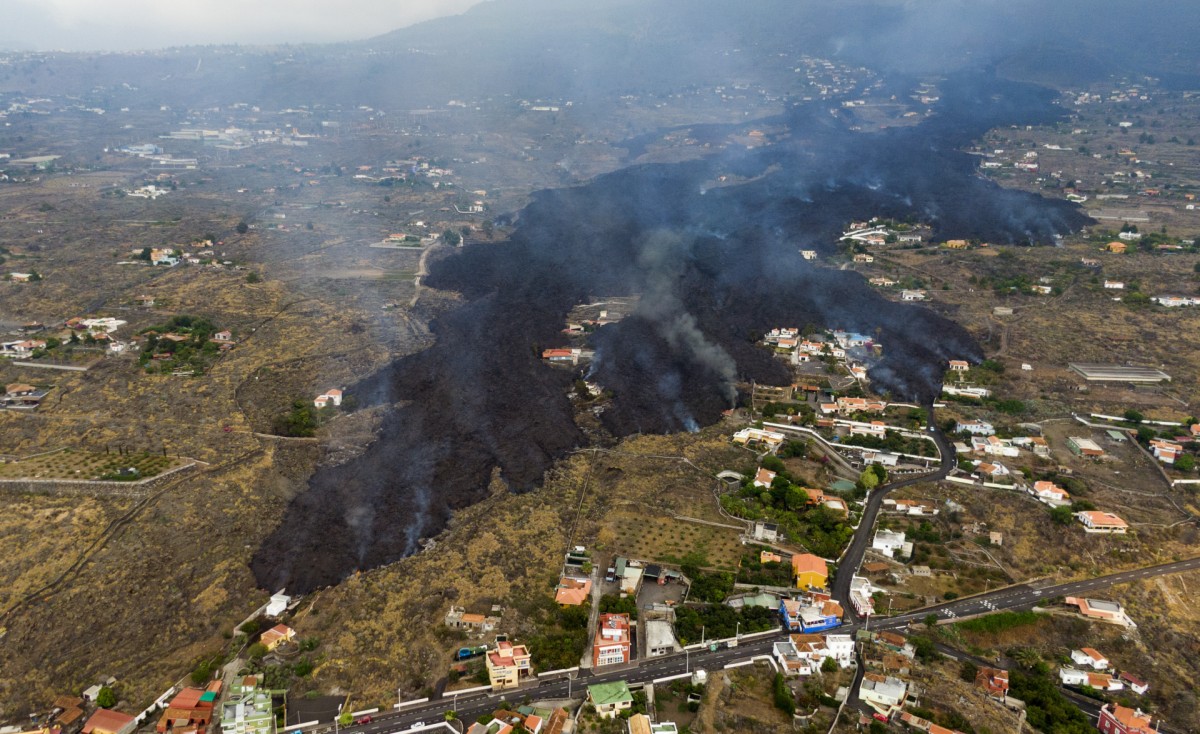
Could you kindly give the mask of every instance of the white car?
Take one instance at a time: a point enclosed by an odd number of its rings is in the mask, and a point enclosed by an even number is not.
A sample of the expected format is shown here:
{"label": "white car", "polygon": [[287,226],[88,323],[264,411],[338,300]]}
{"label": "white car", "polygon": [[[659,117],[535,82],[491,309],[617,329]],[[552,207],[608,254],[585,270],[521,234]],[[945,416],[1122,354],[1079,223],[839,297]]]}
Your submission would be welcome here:
{"label": "white car", "polygon": [[425,722],[421,721],[418,721],[410,726],[410,730],[415,730],[420,729],[425,727]]}

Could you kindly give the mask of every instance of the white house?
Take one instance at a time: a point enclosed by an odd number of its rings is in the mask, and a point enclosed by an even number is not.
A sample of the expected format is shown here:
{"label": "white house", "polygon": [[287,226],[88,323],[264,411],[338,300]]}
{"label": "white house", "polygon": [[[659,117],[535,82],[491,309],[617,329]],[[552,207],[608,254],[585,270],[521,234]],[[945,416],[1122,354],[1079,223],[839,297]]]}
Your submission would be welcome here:
{"label": "white house", "polygon": [[925,290],[908,290],[906,289],[901,291],[901,300],[909,302],[920,301],[925,300],[927,294]]}
{"label": "white house", "polygon": [[1094,533],[1125,534],[1128,528],[1128,524],[1123,519],[1112,513],[1100,511],[1083,511],[1075,515],[1084,527],[1085,532]]}
{"label": "white house", "polygon": [[972,437],[972,444],[973,451],[983,453],[992,456],[997,456],[1011,458],[1017,458],[1019,455],[1019,448],[1013,445],[1013,441],[1001,439],[993,435],[983,437]]}
{"label": "white house", "polygon": [[907,683],[903,680],[889,676],[884,676],[873,673],[866,673],[860,686],[859,695],[861,700],[884,716],[889,716],[899,710],[906,698],[907,692]]}
{"label": "white house", "polygon": [[266,616],[271,617],[280,617],[286,610],[291,601],[291,597],[288,596],[281,591],[271,596],[265,611]]}
{"label": "white house", "polygon": [[913,547],[912,542],[908,542],[904,532],[897,532],[881,529],[876,534],[872,543],[872,549],[880,552],[887,557],[891,558],[897,555],[906,558],[911,555]]}
{"label": "white house", "polygon": [[1033,486],[1031,493],[1039,500],[1052,507],[1056,507],[1070,504],[1071,500],[1069,493],[1052,482],[1046,481],[1036,481]]}
{"label": "white house", "polygon": [[1078,670],[1070,668],[1061,668],[1059,671],[1060,682],[1065,686],[1081,686],[1087,684],[1088,680],[1088,673]]}
{"label": "white house", "polygon": [[314,406],[319,409],[326,407],[327,405],[340,406],[342,403],[343,391],[339,389],[331,389],[317,396],[314,400]]}
{"label": "white house", "polygon": [[1089,667],[1095,670],[1107,670],[1109,667],[1109,662],[1107,658],[1093,648],[1085,648],[1072,650],[1070,654],[1072,660],[1076,665]]}
{"label": "white house", "polygon": [[981,420],[972,420],[970,421],[961,421],[956,423],[955,432],[965,432],[973,435],[984,436],[994,435],[995,430],[993,425]]}
{"label": "white house", "polygon": [[1120,281],[1104,280],[1104,288],[1114,290],[1122,290],[1126,287],[1124,283]]}

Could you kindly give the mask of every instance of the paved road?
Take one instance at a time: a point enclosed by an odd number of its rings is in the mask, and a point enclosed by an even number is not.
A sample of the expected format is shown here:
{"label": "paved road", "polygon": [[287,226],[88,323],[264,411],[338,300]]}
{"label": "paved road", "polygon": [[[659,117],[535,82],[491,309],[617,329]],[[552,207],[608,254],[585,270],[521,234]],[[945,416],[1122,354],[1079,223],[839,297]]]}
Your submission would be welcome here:
{"label": "paved road", "polygon": [[1114,585],[1169,574],[1200,569],[1200,557],[1181,561],[1114,573],[1095,578],[1052,585],[1035,585],[1023,584],[960,600],[953,601],[901,615],[879,619],[871,623],[871,627],[895,629],[920,620],[931,613],[943,620],[1001,610],[1016,610],[1028,608],[1055,597],[1070,595],[1083,595]]}
{"label": "paved road", "polygon": [[[773,643],[786,637],[782,631],[776,635],[741,642],[738,647],[645,659],[641,664],[591,673],[576,674],[572,681],[559,677],[513,691],[498,693],[477,692],[456,697],[450,692],[439,699],[407,708],[402,712],[388,712],[376,716],[370,724],[341,729],[349,734],[390,734],[407,729],[419,721],[432,724],[442,721],[445,711],[456,708],[460,719],[468,722],[499,707],[500,699],[520,700],[528,696],[544,700],[565,699],[569,693],[578,696],[586,685],[624,679],[633,685],[697,669],[716,670],[728,664],[771,653]],[[1200,569],[1200,557],[1192,559],[1111,574],[1091,579],[1044,586],[1021,585],[888,618],[877,618],[870,621],[871,629],[902,629],[932,613],[944,620],[992,611],[1024,609],[1059,596],[1092,592],[1117,584],[1168,574]],[[1068,691],[1067,695],[1093,719],[1098,715],[1098,706],[1091,700]],[[850,634],[867,626],[864,622],[852,621],[835,631]],[[946,647],[943,651],[959,659],[970,659],[982,665],[987,662]],[[324,727],[317,732],[333,731],[333,727]]]}
{"label": "paved road", "polygon": [[937,471],[905,478],[876,488],[867,499],[859,526],[840,562],[831,594],[847,611],[852,609],[849,600],[849,592],[852,576],[857,573],[872,539],[875,523],[884,498],[891,491],[902,487],[925,482],[938,481],[946,478],[956,465],[956,453],[950,441],[934,423],[932,407],[929,414],[930,435],[935,441],[941,454],[942,462]]}

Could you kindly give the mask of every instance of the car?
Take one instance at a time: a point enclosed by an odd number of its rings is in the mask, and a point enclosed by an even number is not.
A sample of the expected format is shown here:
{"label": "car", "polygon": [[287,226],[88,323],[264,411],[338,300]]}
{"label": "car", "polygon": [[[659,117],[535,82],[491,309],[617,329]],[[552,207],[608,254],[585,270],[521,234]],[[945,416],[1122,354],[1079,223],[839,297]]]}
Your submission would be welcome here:
{"label": "car", "polygon": [[417,721],[409,727],[411,731],[412,730],[420,729],[425,727],[425,722],[421,721]]}
{"label": "car", "polygon": [[372,717],[368,715],[361,717],[354,722],[358,725],[363,725],[368,724],[372,722]]}

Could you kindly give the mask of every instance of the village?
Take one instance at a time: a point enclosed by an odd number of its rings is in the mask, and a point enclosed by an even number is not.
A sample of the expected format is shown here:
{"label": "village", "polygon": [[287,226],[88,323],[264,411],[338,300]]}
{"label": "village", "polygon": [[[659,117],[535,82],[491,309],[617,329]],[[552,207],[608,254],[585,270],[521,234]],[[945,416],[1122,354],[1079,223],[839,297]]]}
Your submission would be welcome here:
{"label": "village", "polygon": [[[1200,423],[1193,413],[1194,367],[1185,335],[1194,327],[1194,191],[1157,185],[1170,174],[1141,120],[1111,126],[1141,138],[1108,152],[1094,129],[1113,106],[1157,99],[1134,83],[1112,92],[1071,95],[1091,118],[1035,147],[1029,130],[996,131],[974,151],[984,176],[1090,205],[1099,224],[1047,251],[969,238],[944,239],[934,223],[857,214],[836,242],[796,244],[806,265],[853,270],[888,299],[950,315],[981,339],[986,359],[951,354],[932,406],[876,392],[870,375],[888,350],[887,338],[842,324],[772,323],[749,339],[792,374],[788,385],[737,384],[740,403],[678,445],[638,436],[638,451],[703,465],[674,484],[655,469],[642,496],[596,506],[633,474],[609,441],[553,517],[553,569],[520,569],[542,584],[460,596],[433,590],[399,626],[376,626],[350,646],[340,629],[361,623],[326,600],[358,592],[276,593],[237,626],[247,609],[227,603],[248,583],[225,567],[179,608],[209,624],[203,645],[179,631],[175,674],[136,682],[93,673],[119,662],[89,658],[86,686],[29,689],[38,712],[0,734],[310,734],[450,730],[463,734],[664,734],[776,726],[802,731],[918,731],[941,734],[1078,727],[1122,734],[1185,731],[1187,674],[1163,663],[1166,644],[1189,644],[1163,621],[1186,604],[1193,539]],[[107,143],[40,157],[33,143],[4,160],[4,184],[38,184],[66,174],[123,219],[121,232],[86,233],[64,258],[47,256],[59,213],[31,204],[5,223],[3,288],[16,305],[4,315],[2,404],[21,437],[2,459],[0,478],[27,502],[35,483],[59,482],[113,505],[67,532],[82,544],[110,542],[137,512],[106,494],[120,481],[140,503],[178,476],[227,485],[219,509],[171,505],[207,535],[181,537],[191,552],[215,538],[239,550],[277,517],[287,492],[206,471],[267,456],[290,472],[322,461],[302,452],[322,442],[348,454],[374,433],[376,414],[358,410],[357,384],[390,357],[426,349],[434,337],[407,312],[419,302],[438,314],[453,298],[420,289],[427,262],[463,244],[500,241],[536,181],[577,182],[615,166],[617,142],[653,160],[766,145],[779,131],[759,123],[718,136],[683,127],[632,144],[566,128],[579,109],[570,99],[487,99],[391,114],[375,109],[137,109]],[[862,124],[911,124],[930,115],[940,93],[930,80],[898,102],[868,69],[807,56],[783,59],[807,101],[835,100]],[[636,295],[576,307],[556,342],[532,344],[532,357],[575,378],[569,395],[588,430],[613,396],[590,372],[593,334],[639,310]],[[115,422],[46,457],[33,450],[43,424],[61,441],[102,409],[80,400],[114,373],[160,392],[151,400],[126,386],[116,392],[131,411],[190,395],[171,445]],[[663,96],[680,109],[772,110],[785,92],[738,83]],[[472,139],[463,120],[512,108],[522,116],[520,138],[502,155]],[[515,527],[491,517],[421,542],[429,558],[453,554],[495,529],[505,547]],[[4,97],[0,119],[96,117],[73,100]],[[351,134],[385,130],[406,141],[384,154],[320,158]],[[170,208],[189,196],[214,197],[217,176],[225,202],[203,208],[202,224],[181,226]],[[404,651],[404,673],[384,649],[410,625],[436,640]],[[1067,154],[1116,169],[1094,179],[1066,169]],[[111,280],[111,295],[84,294],[80,274]],[[628,95],[618,107],[647,115],[661,100]],[[400,576],[424,560],[413,557],[383,571]],[[177,455],[206,440],[202,462]],[[236,505],[254,487],[272,499]],[[1139,571],[1161,567],[1162,590]],[[38,580],[23,599],[50,598]],[[668,508],[660,496],[694,491]],[[237,412],[268,394],[249,419]],[[490,488],[489,513],[506,501]]]}

